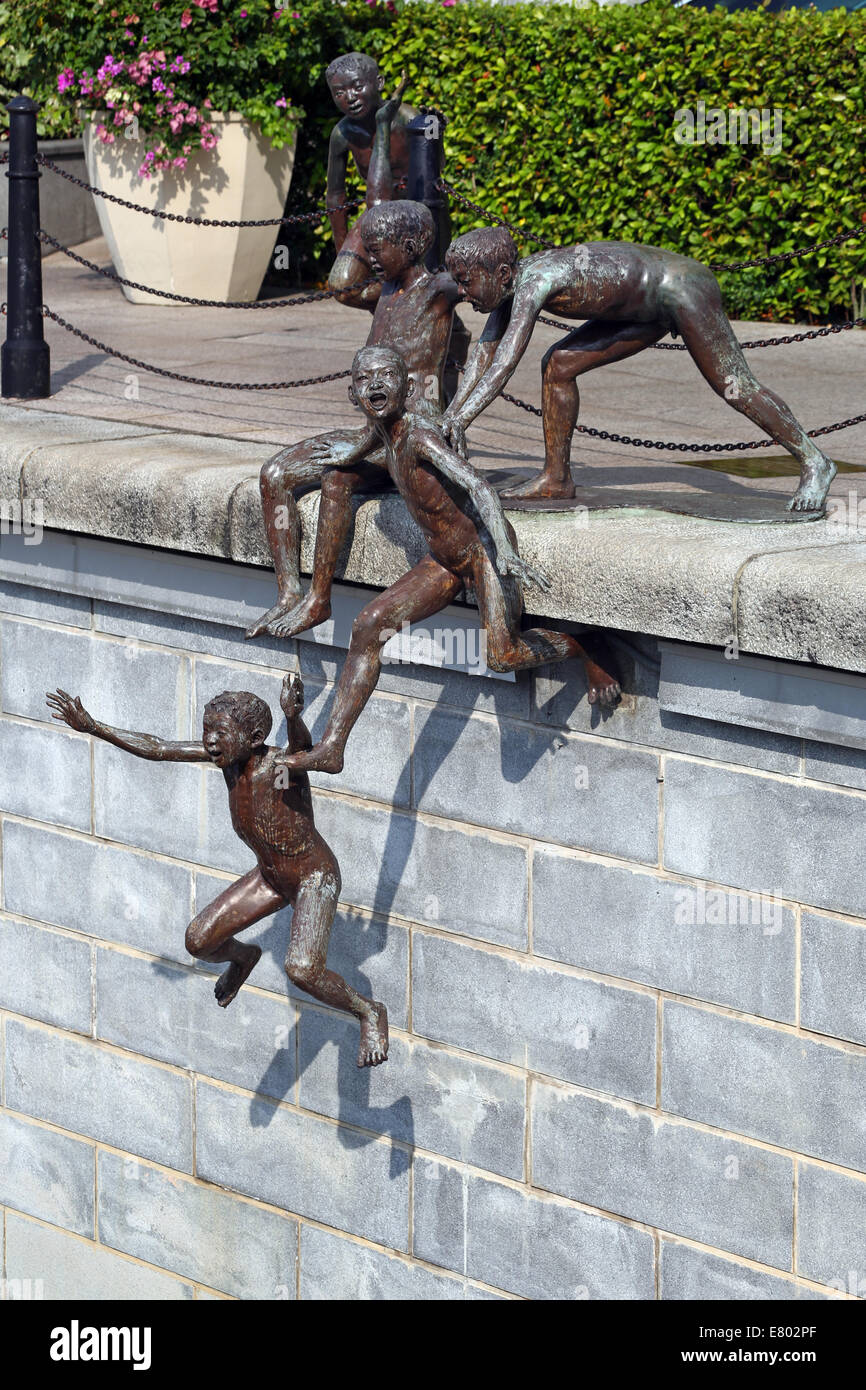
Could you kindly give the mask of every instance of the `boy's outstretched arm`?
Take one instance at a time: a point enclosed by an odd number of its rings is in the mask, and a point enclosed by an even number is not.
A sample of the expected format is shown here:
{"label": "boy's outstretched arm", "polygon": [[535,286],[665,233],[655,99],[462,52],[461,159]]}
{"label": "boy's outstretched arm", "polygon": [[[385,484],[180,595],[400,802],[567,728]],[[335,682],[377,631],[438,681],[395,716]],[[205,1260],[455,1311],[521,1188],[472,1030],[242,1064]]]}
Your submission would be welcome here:
{"label": "boy's outstretched arm", "polygon": [[[483,334],[475,353],[483,367],[468,393],[465,388],[460,394],[460,399],[449,406],[445,419],[449,437],[456,431],[464,430],[502,391],[516,368],[530,341],[537,317],[544,305],[547,292],[530,285],[517,291],[511,304],[508,324],[492,356]],[[492,317],[499,314],[501,310],[495,310]]]}
{"label": "boy's outstretched arm", "polygon": [[53,718],[66,723],[75,731],[88,733],[139,757],[159,761],[200,762],[210,761],[202,743],[168,741],[149,734],[124,731],[100,723],[84,709],[80,699],[59,689],[54,693],[47,693],[46,700],[53,713]]}
{"label": "boy's outstretched arm", "polygon": [[393,96],[382,103],[375,113],[376,127],[366,183],[366,202],[368,207],[393,198],[393,177],[390,154],[390,141],[393,122],[399,112],[409,76],[403,71],[399,85]]}
{"label": "boy's outstretched arm", "polygon": [[535,586],[547,592],[551,586],[551,582],[545,571],[534,568],[521,558],[510,540],[500,498],[496,492],[482,475],[444,443],[438,434],[432,430],[421,427],[413,430],[413,441],[417,446],[421,457],[464,490],[469,495],[492,539],[496,550],[496,566],[501,575],[511,574],[523,584]]}
{"label": "boy's outstretched arm", "polygon": [[291,753],[310,749],[313,745],[312,737],[301,715],[304,703],[304,689],[301,677],[287,672],[283,682],[280,699],[280,704],[286,719],[288,735],[286,749]]}
{"label": "boy's outstretched arm", "polygon": [[337,253],[340,249],[348,233],[348,216],[346,210],[336,211],[346,200],[346,176],[348,161],[348,144],[337,123],[330,135],[327,174],[326,206]]}

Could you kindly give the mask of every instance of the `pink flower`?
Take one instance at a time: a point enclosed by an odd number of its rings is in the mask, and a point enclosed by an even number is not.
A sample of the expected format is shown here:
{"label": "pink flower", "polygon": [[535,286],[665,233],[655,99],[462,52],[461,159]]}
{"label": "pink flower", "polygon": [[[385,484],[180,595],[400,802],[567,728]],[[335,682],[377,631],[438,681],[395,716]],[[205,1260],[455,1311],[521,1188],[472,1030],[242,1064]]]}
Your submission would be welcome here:
{"label": "pink flower", "polygon": [[281,97],[275,102],[275,106],[279,108],[287,108],[287,101],[285,97]]}
{"label": "pink flower", "polygon": [[181,18],[180,25],[181,29],[184,29],[190,25],[192,21],[191,11],[187,8],[183,13]]}
{"label": "pink flower", "polygon": [[194,0],[195,5],[196,4],[201,8],[207,10],[212,13],[215,13],[217,9],[218,0]]}
{"label": "pink flower", "polygon": [[59,74],[57,80],[57,87],[58,93],[61,93],[74,85],[75,79],[74,69],[70,68],[65,68]]}

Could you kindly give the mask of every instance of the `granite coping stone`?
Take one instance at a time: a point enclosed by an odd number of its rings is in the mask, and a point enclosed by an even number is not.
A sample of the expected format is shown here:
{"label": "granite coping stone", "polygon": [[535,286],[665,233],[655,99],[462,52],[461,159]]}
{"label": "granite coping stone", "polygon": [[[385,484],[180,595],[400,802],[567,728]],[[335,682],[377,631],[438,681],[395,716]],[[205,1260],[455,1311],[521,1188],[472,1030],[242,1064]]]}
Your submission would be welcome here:
{"label": "granite coping stone", "polygon": [[[523,556],[547,569],[553,581],[549,593],[528,589],[526,611],[541,616],[718,647],[736,641],[744,652],[866,673],[866,534],[856,526],[817,522],[788,525],[712,521],[658,510],[613,508],[596,512],[509,512]],[[262,463],[275,451],[270,444],[123,424],[4,404],[0,409],[0,479],[4,502],[42,499],[42,523],[48,528],[261,566],[270,564],[258,500],[257,476]],[[422,537],[398,495],[385,495],[358,502],[353,539],[339,570],[343,580],[378,587],[390,585],[425,552]],[[310,572],[318,508],[317,492],[301,499],[303,571]]]}

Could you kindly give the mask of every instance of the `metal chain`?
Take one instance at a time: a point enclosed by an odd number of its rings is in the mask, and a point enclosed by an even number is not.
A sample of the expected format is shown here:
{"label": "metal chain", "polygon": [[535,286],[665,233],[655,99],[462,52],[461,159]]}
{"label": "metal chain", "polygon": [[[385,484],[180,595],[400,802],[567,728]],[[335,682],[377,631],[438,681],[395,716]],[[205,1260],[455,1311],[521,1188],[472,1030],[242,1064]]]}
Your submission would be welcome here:
{"label": "metal chain", "polygon": [[735,270],[795,259],[800,256],[808,255],[820,249],[841,244],[846,241],[866,235],[866,225],[862,228],[839,234],[826,240],[789,252],[772,254],[764,257],[732,263],[711,264],[710,268],[715,271],[726,271]]}
{"label": "metal chain", "polygon": [[[48,306],[42,305],[42,314],[101,352],[147,372],[184,383],[221,389],[261,391],[268,390],[281,390],[327,383],[351,376],[351,369],[304,379],[262,383],[245,383],[216,381],[175,372],[151,364],[123,353],[83,332],[54,312]],[[0,313],[6,314],[7,307],[5,303],[0,308]]]}
{"label": "metal chain", "polygon": [[447,182],[440,178],[435,185],[437,189],[455,198],[466,207],[475,212],[494,221],[498,225],[506,228],[522,238],[532,240],[549,249],[559,249],[557,244],[547,240],[514,225],[502,218],[497,218],[495,214],[473,202]]}
{"label": "metal chain", "polygon": [[[733,443],[695,444],[639,439],[578,424],[574,427],[580,433],[597,438],[630,446],[682,452],[699,452],[710,453],[746,451],[764,448],[776,442],[768,438],[747,443]],[[810,432],[811,438],[835,432],[866,421],[866,413]],[[502,392],[502,399],[539,418],[543,418],[543,410],[508,393]]]}
{"label": "metal chain", "polygon": [[[185,383],[221,389],[246,390],[278,390],[321,384],[351,376],[351,369],[315,377],[281,382],[255,383],[219,382],[170,371],[124,354],[78,329],[44,304],[41,313],[101,352],[156,375]],[[767,447],[767,440],[745,443],[723,444],[694,444],[636,439],[615,433],[577,424],[575,428],[578,432],[597,438],[640,448],[651,448],[671,451],[712,453],[752,450]],[[866,413],[811,431],[812,438],[838,431],[866,421]],[[506,392],[501,392],[502,398],[517,407],[539,418],[544,417],[541,409]],[[0,306],[0,315],[6,316],[8,304],[4,301]]]}
{"label": "metal chain", "polygon": [[[179,295],[130,281],[118,275],[114,271],[96,264],[63,245],[49,234],[41,230],[37,234],[40,240],[50,245],[84,267],[110,280],[133,289],[173,301],[201,307],[239,309],[270,309],[295,306],[325,300],[345,291],[324,290],[308,293],[290,298],[248,302],[244,301],[214,301]],[[358,290],[383,282],[375,275],[359,283],[351,289]]]}
{"label": "metal chain", "polygon": [[[729,271],[789,260],[812,253],[820,249],[839,244],[851,239],[866,236],[866,226],[852,231],[841,233],[831,238],[794,251],[773,254],[763,257],[739,262],[710,264],[709,268],[715,271]],[[502,226],[522,237],[532,240],[550,249],[560,249],[557,243],[553,243],[497,217],[495,213],[472,202],[444,180],[440,179],[436,187],[454,197],[466,207]]]}
{"label": "metal chain", "polygon": [[[761,340],[750,340],[739,344],[741,349],[746,350],[792,344],[823,337],[853,328],[866,326],[866,318],[863,317],[837,324],[825,325],[815,329],[791,335]],[[574,325],[553,319],[540,314],[537,321],[569,333],[576,331]],[[689,349],[683,343],[656,343],[650,345],[653,349],[685,351]]]}
{"label": "metal chain", "polygon": [[[223,220],[185,216],[133,203],[92,185],[65,170],[43,155],[36,154],[37,163],[77,186],[108,201],[136,212],[165,220],[199,226],[235,228],[309,224],[323,220],[331,213],[356,209],[366,200],[359,198],[350,200],[334,208],[321,211],[283,216],[278,218],[251,220]],[[395,190],[405,185],[406,179],[398,179],[394,185]]]}

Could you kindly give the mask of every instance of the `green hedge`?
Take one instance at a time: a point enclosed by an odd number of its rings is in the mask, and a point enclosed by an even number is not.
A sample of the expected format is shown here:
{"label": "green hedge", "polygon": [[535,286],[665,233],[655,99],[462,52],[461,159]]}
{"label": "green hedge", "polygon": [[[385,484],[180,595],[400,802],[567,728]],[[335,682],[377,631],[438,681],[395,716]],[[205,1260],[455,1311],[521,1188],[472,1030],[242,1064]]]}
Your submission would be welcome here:
{"label": "green hedge", "polygon": [[[621,239],[661,245],[715,263],[790,250],[866,223],[866,13],[794,11],[780,13],[675,8],[658,0],[637,6],[491,5],[468,0],[448,8],[422,2],[407,5],[369,43],[391,79],[406,65],[412,79],[411,93],[439,105],[449,117],[445,152],[454,183],[476,202],[552,240]],[[720,275],[731,316],[801,320],[851,317],[851,282],[866,283],[866,237],[781,266]],[[695,107],[699,99],[709,107],[781,108],[784,141],[777,157],[753,145],[679,145],[673,138],[676,110]],[[480,220],[455,209],[454,226],[461,232]]]}
{"label": "green hedge", "polygon": [[[326,138],[335,116],[322,76],[327,61],[346,48],[361,47],[378,57],[390,89],[404,66],[410,74],[409,100],[440,107],[446,113],[446,174],[463,192],[489,210],[556,242],[610,237],[662,245],[713,263],[793,249],[866,223],[866,12],[798,10],[784,12],[704,10],[653,0],[641,5],[490,4],[485,0],[397,0],[397,4],[294,0],[307,31],[302,56],[286,90],[305,110],[293,201],[320,201],[324,194]],[[852,283],[866,284],[866,237],[798,261],[720,276],[731,316],[803,321],[850,318]],[[777,154],[751,144],[682,145],[674,139],[675,113],[700,101],[711,107],[775,108],[783,117],[783,142]],[[324,232],[304,242],[307,272],[323,273],[331,254]],[[483,221],[454,207],[455,233]]]}

